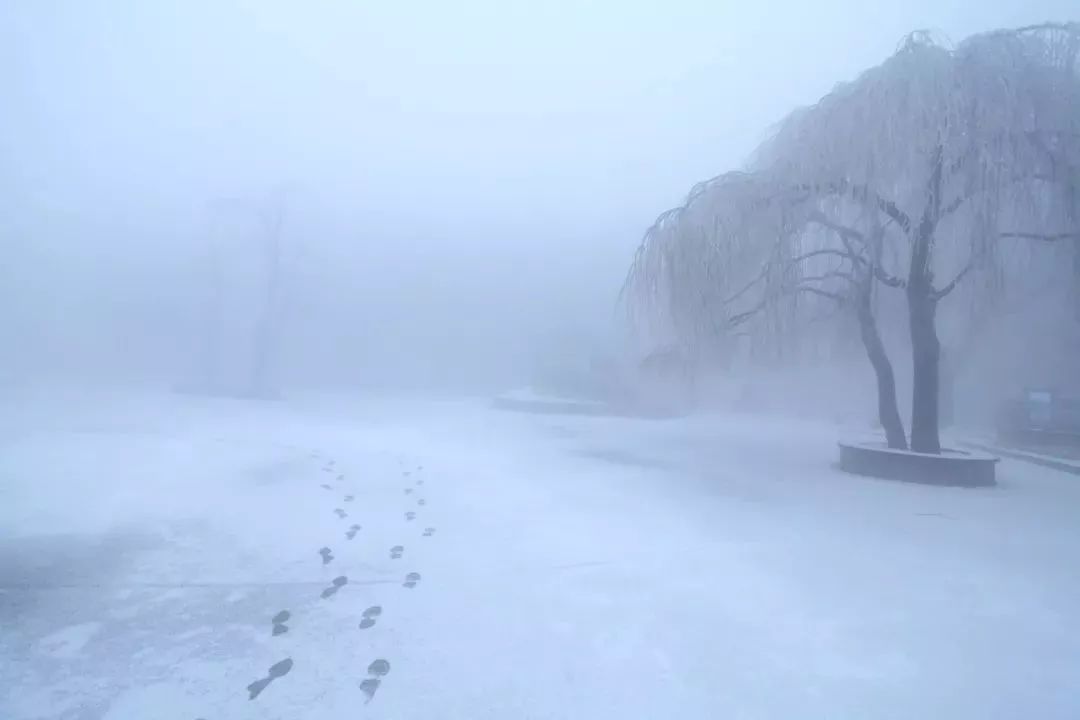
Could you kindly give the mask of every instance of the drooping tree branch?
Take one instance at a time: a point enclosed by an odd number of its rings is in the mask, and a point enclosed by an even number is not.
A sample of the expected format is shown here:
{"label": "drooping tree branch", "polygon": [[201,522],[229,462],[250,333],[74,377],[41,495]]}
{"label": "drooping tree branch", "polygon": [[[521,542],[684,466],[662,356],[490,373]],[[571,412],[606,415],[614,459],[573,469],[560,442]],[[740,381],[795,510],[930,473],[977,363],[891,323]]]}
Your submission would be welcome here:
{"label": "drooping tree branch", "polygon": [[857,281],[852,273],[840,271],[830,271],[820,275],[808,276],[804,276],[800,278],[800,282],[824,282],[833,279],[841,279],[853,283]]}

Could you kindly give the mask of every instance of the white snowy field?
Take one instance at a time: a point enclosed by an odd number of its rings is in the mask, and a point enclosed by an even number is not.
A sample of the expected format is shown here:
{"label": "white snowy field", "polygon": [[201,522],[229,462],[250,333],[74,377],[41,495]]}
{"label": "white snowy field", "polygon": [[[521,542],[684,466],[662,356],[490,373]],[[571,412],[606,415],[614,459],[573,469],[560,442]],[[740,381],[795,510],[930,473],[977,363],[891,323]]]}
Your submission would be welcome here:
{"label": "white snowy field", "polygon": [[[52,393],[5,397],[0,440],[0,717],[128,720],[554,718],[1074,718],[1080,715],[1080,478],[1008,459],[999,466],[1000,488],[984,490],[943,489],[848,477],[831,469],[840,428],[737,415],[665,421],[521,414],[492,410],[487,401],[309,397],[270,404],[164,395]],[[248,687],[273,667],[289,668],[250,700]],[[287,631],[273,635],[271,618],[284,609]]]}

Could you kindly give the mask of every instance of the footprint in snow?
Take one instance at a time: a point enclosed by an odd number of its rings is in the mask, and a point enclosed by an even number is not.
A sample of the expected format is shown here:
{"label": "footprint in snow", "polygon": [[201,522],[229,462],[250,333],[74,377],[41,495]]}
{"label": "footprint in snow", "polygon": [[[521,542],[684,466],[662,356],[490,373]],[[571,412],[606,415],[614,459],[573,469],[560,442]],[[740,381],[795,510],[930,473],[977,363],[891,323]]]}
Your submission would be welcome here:
{"label": "footprint in snow", "polygon": [[431,527],[427,527],[423,532],[423,536],[426,537],[431,537],[435,532],[435,528]]}
{"label": "footprint in snow", "polygon": [[413,488],[405,488],[403,493],[407,495],[412,493],[413,492]]}
{"label": "footprint in snow", "polygon": [[390,670],[390,666],[389,662],[383,659],[377,659],[370,664],[368,668],[369,677],[363,680],[360,684],[360,689],[366,694],[366,702],[370,702],[373,698],[377,690],[381,683],[381,678],[386,676]]}
{"label": "footprint in snow", "polygon": [[377,619],[381,614],[382,610],[381,606],[372,606],[363,611],[362,615],[362,619],[359,625],[359,629],[367,629],[375,625]]}
{"label": "footprint in snow", "polygon": [[406,521],[411,521],[415,519],[416,513],[412,511],[409,511],[405,513],[405,517]]}
{"label": "footprint in snow", "polygon": [[422,506],[426,505],[426,500],[423,498],[419,498],[417,502],[418,506]]}
{"label": "footprint in snow", "polygon": [[418,479],[416,482],[417,487],[418,486],[422,486],[424,484],[424,480],[423,479]]}
{"label": "footprint in snow", "polygon": [[346,533],[347,539],[352,540],[361,528],[361,526],[357,524],[353,524]]}
{"label": "footprint in snow", "polygon": [[406,477],[411,476],[411,471],[404,471],[402,475]]}
{"label": "footprint in snow", "polygon": [[325,484],[321,484],[320,487],[326,490],[331,490],[333,489],[330,485],[323,483]]}
{"label": "footprint in snow", "polygon": [[418,584],[421,579],[421,575],[416,572],[411,572],[406,575],[403,586],[410,589],[414,588]]}
{"label": "footprint in snow", "polygon": [[344,502],[353,502],[354,500],[354,496],[352,495],[345,495],[344,498]]}
{"label": "footprint in snow", "polygon": [[284,624],[290,619],[290,612],[287,610],[282,610],[275,615],[271,620],[272,626],[272,635],[277,636],[286,633],[290,629]]}
{"label": "footprint in snow", "polygon": [[340,519],[344,519],[347,515],[346,510],[339,508],[334,508],[334,512]]}
{"label": "footprint in snow", "polygon": [[328,547],[322,547],[318,552],[321,557],[323,561],[323,565],[329,564],[334,558],[331,549]]}
{"label": "footprint in snow", "polygon": [[247,689],[249,693],[249,700],[254,700],[272,681],[285,675],[292,669],[293,662],[290,657],[276,663],[269,668],[267,677],[255,681],[248,685]]}
{"label": "footprint in snow", "polygon": [[324,589],[321,594],[321,599],[326,599],[332,596],[340,590],[340,588],[347,584],[348,580],[346,576],[339,576],[333,579],[331,586]]}
{"label": "footprint in snow", "polygon": [[400,545],[395,545],[390,550],[390,555],[391,559],[401,559],[404,547]]}
{"label": "footprint in snow", "polygon": [[343,474],[339,474],[336,478],[337,481],[342,481],[345,479],[345,475]]}

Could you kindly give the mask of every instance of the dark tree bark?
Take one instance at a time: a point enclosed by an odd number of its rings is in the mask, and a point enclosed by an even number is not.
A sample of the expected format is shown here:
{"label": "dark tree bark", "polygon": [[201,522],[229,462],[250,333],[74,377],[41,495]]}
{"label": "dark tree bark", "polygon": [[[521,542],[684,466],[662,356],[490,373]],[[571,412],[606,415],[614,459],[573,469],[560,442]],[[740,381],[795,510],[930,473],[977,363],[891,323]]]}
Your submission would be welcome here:
{"label": "dark tree bark", "polygon": [[[882,232],[879,227],[870,238],[871,259],[866,257],[867,239],[855,229],[846,228],[823,217],[816,217],[814,221],[834,231],[842,242],[845,250],[833,249],[817,250],[795,259],[800,261],[816,255],[837,254],[851,263],[850,271],[833,271],[823,276],[808,279],[841,278],[848,282],[848,292],[839,294],[812,287],[803,287],[807,291],[834,299],[842,305],[854,309],[860,330],[860,337],[876,377],[879,421],[885,433],[888,447],[894,449],[908,449],[908,444],[896,397],[895,375],[881,338],[872,305],[873,289],[878,276],[885,276],[879,265]],[[861,244],[862,250],[856,249],[855,242]]]}
{"label": "dark tree bark", "polygon": [[927,192],[927,204],[918,225],[911,229],[911,257],[906,289],[913,363],[911,438],[911,449],[917,452],[940,454],[939,409],[939,374],[940,344],[936,332],[936,307],[938,295],[933,285],[931,258],[935,230],[941,216],[942,150],[939,146],[934,157]]}
{"label": "dark tree bark", "polygon": [[940,345],[935,328],[936,302],[929,287],[923,288],[909,283],[907,291],[911,340],[913,356],[913,379],[911,449],[917,452],[939,454],[941,450],[939,431],[939,373]]}
{"label": "dark tree bark", "polygon": [[877,379],[878,413],[880,423],[885,431],[888,447],[895,449],[907,449],[908,445],[902,420],[897,406],[895,379],[893,369],[882,342],[876,321],[871,310],[869,287],[865,291],[861,291],[858,299],[857,314],[862,342]]}

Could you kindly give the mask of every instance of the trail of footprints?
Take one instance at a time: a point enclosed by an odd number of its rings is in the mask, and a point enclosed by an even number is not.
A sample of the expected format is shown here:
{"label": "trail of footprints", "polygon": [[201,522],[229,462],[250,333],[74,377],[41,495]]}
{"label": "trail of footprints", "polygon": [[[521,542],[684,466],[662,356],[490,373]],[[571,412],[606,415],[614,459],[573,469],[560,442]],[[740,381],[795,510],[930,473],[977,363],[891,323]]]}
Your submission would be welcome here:
{"label": "trail of footprints", "polygon": [[[359,687],[365,696],[365,703],[372,700],[383,679],[390,672],[390,662],[380,658],[371,662],[367,669],[367,677],[360,681]],[[287,657],[270,666],[265,676],[254,681],[246,687],[250,700],[254,700],[275,680],[287,675],[293,667],[293,660]],[[281,610],[271,618],[271,634],[275,637],[289,633],[290,610]],[[383,611],[381,606],[373,605],[363,611],[358,626],[360,630],[366,630],[375,626]],[[341,575],[334,578],[329,585],[321,591],[320,598],[327,601],[349,583],[347,576]],[[420,583],[421,575],[417,572],[409,572],[404,576],[403,587],[413,589]],[[324,546],[317,551],[324,567],[334,560],[332,548]],[[402,558],[405,550],[404,546],[396,545],[390,548],[390,559],[397,560]],[[353,523],[344,534],[348,540],[353,540],[362,528],[359,524]],[[320,470],[325,473],[335,473],[336,462],[330,458]],[[343,508],[336,508],[332,511],[341,520],[349,516]],[[404,516],[407,523],[416,519],[416,511],[406,511]],[[426,527],[422,533],[423,538],[434,536],[435,528]],[[354,503],[355,495],[349,494],[343,496],[343,502]],[[406,496],[414,494],[414,487],[406,487],[403,492]],[[412,476],[413,470],[404,470],[401,475],[407,479]],[[320,459],[320,454],[313,450],[308,457],[312,459]],[[334,489],[330,484],[322,483],[321,488],[330,492]],[[344,482],[345,473],[337,473],[336,482]],[[417,506],[426,506],[425,498],[417,498]],[[417,479],[414,486],[421,487],[424,483],[423,479]],[[415,472],[423,471],[423,466],[417,466]]]}

